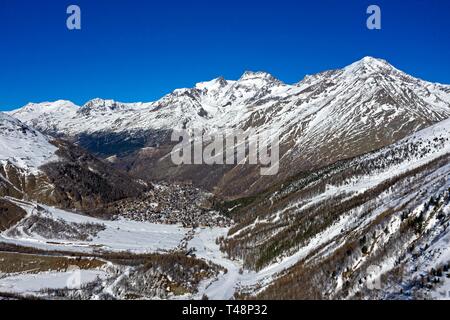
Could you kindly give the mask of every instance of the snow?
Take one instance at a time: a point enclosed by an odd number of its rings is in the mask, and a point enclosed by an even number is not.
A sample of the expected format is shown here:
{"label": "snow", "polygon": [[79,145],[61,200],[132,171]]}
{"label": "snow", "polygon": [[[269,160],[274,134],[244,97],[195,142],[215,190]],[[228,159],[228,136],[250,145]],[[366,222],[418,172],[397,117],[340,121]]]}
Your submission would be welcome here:
{"label": "snow", "polygon": [[[327,233],[319,234],[308,246],[301,249],[293,255],[280,260],[257,272],[243,269],[242,261],[236,260],[230,260],[224,252],[220,251],[220,246],[214,241],[218,238],[227,234],[228,228],[199,228],[193,238],[188,244],[188,248],[194,248],[196,257],[204,259],[226,268],[227,272],[221,274],[215,279],[210,279],[205,281],[201,284],[197,298],[207,295],[210,300],[225,300],[232,299],[237,290],[248,290],[254,293],[262,291],[267,286],[283,272],[294,265],[309,252],[311,248],[315,247],[319,244],[335,236],[331,233]],[[336,226],[335,230],[338,235],[341,230],[339,226]]]}
{"label": "snow", "polygon": [[39,167],[46,163],[59,160],[55,153],[58,148],[51,144],[47,137],[23,124],[19,121],[3,113],[0,113],[0,164],[4,165],[10,163],[21,169],[25,170],[26,173],[35,174],[39,172]]}
{"label": "snow", "polygon": [[[9,237],[3,232],[0,236],[0,240],[3,242],[49,250],[59,250],[83,252],[91,252],[95,250],[116,251],[125,251],[136,253],[166,252],[177,248],[189,230],[177,225],[167,225],[144,222],[131,221],[123,219],[112,221],[99,219],[77,214],[43,205],[39,205],[46,210],[45,217],[57,220],[61,220],[69,224],[73,223],[82,224],[88,223],[93,224],[103,225],[106,230],[101,231],[90,241],[73,241],[47,238],[43,238],[35,234],[28,234],[21,232],[19,236]],[[28,215],[33,215],[37,214],[35,207],[30,204],[25,204],[21,202],[15,202],[27,211]],[[19,232],[21,227],[15,227]]]}
{"label": "snow", "polygon": [[17,117],[22,119],[22,121],[27,122],[36,118],[40,116],[48,116],[51,114],[62,117],[69,117],[74,115],[78,107],[70,101],[60,100],[54,102],[32,103],[28,104],[22,108],[9,112],[10,115],[15,114]]}
{"label": "snow", "polygon": [[214,242],[218,237],[227,235],[228,228],[202,228],[197,231],[193,239],[188,244],[188,248],[195,248],[195,255],[199,258],[201,258],[219,265],[227,269],[227,274],[221,273],[217,279],[208,280],[202,284],[198,294],[200,297],[205,293],[210,299],[215,300],[229,299],[233,297],[238,280],[240,266],[239,262],[235,262],[228,259],[224,253],[220,251],[219,245]]}
{"label": "snow", "polygon": [[436,300],[450,300],[450,280],[446,279],[445,279],[443,284],[439,285],[436,289],[432,291],[430,295],[431,299]]}
{"label": "snow", "polygon": [[51,289],[76,288],[94,281],[98,278],[105,279],[108,277],[107,273],[101,270],[73,270],[75,271],[61,272],[49,272],[33,274],[24,274],[2,277],[0,277],[0,292],[14,293],[19,294],[39,294],[39,291],[46,289]]}

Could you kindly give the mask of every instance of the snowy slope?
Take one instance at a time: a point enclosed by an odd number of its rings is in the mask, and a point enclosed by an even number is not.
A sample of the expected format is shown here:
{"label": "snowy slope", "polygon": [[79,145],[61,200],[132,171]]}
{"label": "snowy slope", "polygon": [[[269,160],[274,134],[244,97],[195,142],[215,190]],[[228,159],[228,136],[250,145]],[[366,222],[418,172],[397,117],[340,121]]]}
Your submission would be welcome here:
{"label": "snowy slope", "polygon": [[[448,209],[450,198],[450,118],[416,133],[384,149],[313,172],[288,182],[277,190],[263,194],[248,206],[232,210],[238,224],[230,230],[225,246],[226,250],[232,257],[243,258],[245,265],[257,270],[256,279],[267,270],[274,270],[269,276],[273,279],[279,272],[288,274],[275,281],[263,297],[270,298],[279,297],[292,298],[307,297],[313,295],[329,298],[346,298],[361,294],[369,296],[376,294],[385,297],[391,294],[399,298],[400,282],[409,283],[408,294],[413,295],[411,288],[415,286],[414,281],[432,268],[437,269],[450,262],[448,247],[450,213]],[[398,266],[404,268],[404,278],[399,282],[391,280],[386,283],[395,286],[395,292],[386,289],[380,292],[366,291],[366,281],[394,273]],[[284,293],[291,283],[291,277],[302,279],[308,288],[317,288],[316,292],[309,292],[298,282],[295,290]],[[307,270],[315,270],[313,278]],[[411,251],[410,247],[417,248],[417,252]]]}
{"label": "snowy slope", "polygon": [[38,168],[44,164],[58,159],[54,152],[58,149],[52,145],[47,137],[17,120],[3,113],[0,113],[0,163],[3,165],[9,163],[32,174],[36,174],[39,170]]}

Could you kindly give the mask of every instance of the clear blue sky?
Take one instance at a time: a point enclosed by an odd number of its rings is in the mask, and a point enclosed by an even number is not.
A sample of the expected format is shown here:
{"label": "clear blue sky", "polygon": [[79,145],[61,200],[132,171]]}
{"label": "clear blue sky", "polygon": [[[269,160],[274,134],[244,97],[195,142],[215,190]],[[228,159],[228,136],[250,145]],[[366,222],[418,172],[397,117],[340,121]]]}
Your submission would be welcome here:
{"label": "clear blue sky", "polygon": [[[150,1],[138,0],[0,0],[0,111],[17,108],[31,101],[38,102],[65,99],[81,104],[94,97],[109,98],[121,101],[152,101],[178,87],[191,87],[197,82],[211,79],[221,75],[229,79],[236,79],[246,70],[263,70],[288,83],[298,82],[306,74],[344,66],[367,55],[383,58],[404,71],[427,80],[450,84],[450,0],[414,0],[410,1],[392,0],[316,0],[312,1],[286,0],[179,0]],[[66,7],[71,4],[80,5],[82,12],[82,31],[69,31],[66,27]],[[371,31],[366,28],[366,10],[369,4],[378,4],[382,10],[382,31]]]}

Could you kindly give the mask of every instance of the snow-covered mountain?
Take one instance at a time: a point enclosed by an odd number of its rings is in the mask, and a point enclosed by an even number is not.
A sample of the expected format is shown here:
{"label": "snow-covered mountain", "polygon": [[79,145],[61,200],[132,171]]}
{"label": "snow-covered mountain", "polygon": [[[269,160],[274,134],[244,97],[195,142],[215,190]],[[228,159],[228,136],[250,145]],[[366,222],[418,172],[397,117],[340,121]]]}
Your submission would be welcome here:
{"label": "snow-covered mountain", "polygon": [[95,210],[109,202],[141,194],[148,186],[112,168],[109,164],[103,162],[68,142],[55,139],[45,135],[14,118],[4,113],[0,113],[0,196],[11,196],[21,199],[31,199],[65,208],[87,208]]}
{"label": "snow-covered mountain", "polygon": [[3,167],[9,164],[17,167],[31,174],[36,174],[39,170],[38,168],[46,163],[59,159],[55,154],[57,147],[51,144],[48,137],[33,129],[16,119],[3,113],[0,113],[0,163]]}
{"label": "snow-covered mountain", "polygon": [[[59,161],[59,157],[56,155],[57,147],[51,143],[51,139],[39,132],[16,119],[10,116],[0,112],[0,196],[8,195],[23,198],[27,193],[36,197],[36,193],[44,193],[44,190],[49,190],[50,186],[46,180],[41,178],[44,174],[41,167],[49,163]],[[35,190],[38,184],[42,191]]]}
{"label": "snow-covered mountain", "polygon": [[[332,125],[325,115],[346,115],[345,119],[337,118],[332,119],[348,122],[350,116],[360,124],[387,121],[391,121],[402,116],[411,116],[410,123],[416,118],[426,121],[441,121],[449,114],[450,96],[450,86],[439,85],[416,79],[396,69],[385,61],[367,57],[341,70],[329,71],[307,77],[299,83],[292,85],[285,84],[265,72],[245,72],[238,81],[230,81],[220,78],[197,84],[192,89],[178,89],[155,102],[145,103],[122,103],[111,100],[94,99],[79,107],[68,101],[61,101],[36,104],[31,103],[19,109],[9,113],[26,123],[34,124],[37,129],[46,132],[55,132],[69,136],[74,136],[78,134],[111,131],[116,133],[163,129],[171,130],[180,126],[204,128],[212,130],[227,127],[244,127],[249,124],[261,126],[273,126],[277,128],[291,128],[293,118],[298,122],[307,122],[311,131],[311,135]],[[386,119],[379,117],[387,113]],[[289,134],[286,129],[280,133]],[[343,126],[339,121],[335,126]],[[296,125],[297,130],[302,128]]]}
{"label": "snow-covered mountain", "polygon": [[[119,165],[140,176],[154,179],[187,178],[210,188],[218,187],[222,194],[231,196],[261,191],[274,180],[262,178],[257,174],[258,168],[243,167],[222,169],[202,169],[203,174],[192,173],[190,168],[164,170],[166,176],[161,176],[162,168],[171,167],[164,159],[170,150],[169,133],[176,128],[202,128],[210,132],[231,128],[255,128],[260,131],[269,130],[279,133],[281,144],[281,172],[277,177],[280,181],[302,170],[315,168],[371,151],[392,143],[418,130],[450,117],[450,86],[427,82],[407,75],[383,60],[367,57],[342,69],[328,71],[307,77],[295,85],[286,84],[263,72],[246,72],[236,81],[230,81],[220,78],[197,84],[194,88],[178,89],[155,102],[145,103],[121,103],[109,100],[95,99],[80,107],[66,101],[58,101],[54,103],[30,104],[9,114],[46,133],[70,138],[94,153],[106,157],[117,155]],[[210,175],[212,170],[220,170],[215,182],[207,184],[203,182],[205,175]],[[157,151],[149,153],[141,150],[146,147],[156,147]]]}

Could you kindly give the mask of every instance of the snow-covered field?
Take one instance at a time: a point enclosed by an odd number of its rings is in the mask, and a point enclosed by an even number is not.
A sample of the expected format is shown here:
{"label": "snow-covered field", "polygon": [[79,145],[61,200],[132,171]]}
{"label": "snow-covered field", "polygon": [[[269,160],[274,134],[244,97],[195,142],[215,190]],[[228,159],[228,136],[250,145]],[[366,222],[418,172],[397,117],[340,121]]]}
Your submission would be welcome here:
{"label": "snow-covered field", "polygon": [[61,221],[69,225],[74,224],[89,224],[100,225],[105,228],[97,234],[89,241],[73,241],[61,239],[56,237],[43,238],[42,236],[22,230],[20,223],[11,229],[17,230],[18,235],[12,236],[5,235],[9,232],[0,233],[0,241],[19,245],[32,247],[49,250],[61,250],[85,252],[90,252],[95,250],[114,251],[128,251],[134,253],[166,252],[177,248],[189,230],[177,225],[166,225],[143,222],[131,221],[123,219],[112,221],[99,219],[78,214],[42,205],[45,210],[44,212],[37,210],[35,205],[19,202],[15,202],[27,211],[28,216],[37,215],[52,219],[56,221]]}
{"label": "snow-covered field", "polygon": [[78,289],[82,286],[98,279],[105,279],[109,276],[107,273],[101,270],[73,270],[75,271],[61,272],[49,272],[34,274],[23,274],[10,276],[0,277],[0,292],[30,295],[39,295],[41,290],[50,289],[58,289],[69,288]]}

